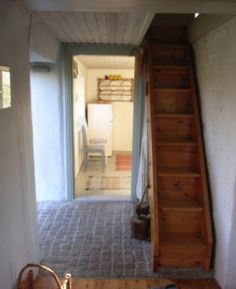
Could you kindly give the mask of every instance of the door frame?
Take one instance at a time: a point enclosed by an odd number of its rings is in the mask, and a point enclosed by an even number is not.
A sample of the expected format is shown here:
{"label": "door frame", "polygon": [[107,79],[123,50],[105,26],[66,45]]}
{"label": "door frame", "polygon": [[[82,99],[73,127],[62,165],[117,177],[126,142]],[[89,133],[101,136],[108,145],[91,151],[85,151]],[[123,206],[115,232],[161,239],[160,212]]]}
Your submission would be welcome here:
{"label": "door frame", "polygon": [[[108,45],[86,44],[70,44],[66,43],[62,45],[62,49],[64,57],[64,110],[65,120],[64,124],[65,136],[65,150],[66,180],[67,200],[73,200],[75,196],[74,164],[73,126],[73,77],[72,73],[73,65],[73,57],[77,55],[95,55],[132,56],[136,57],[137,46],[131,45]],[[140,154],[142,125],[142,78],[137,73],[135,68],[135,90],[134,103],[133,126],[133,139],[132,154],[133,158],[132,171],[131,194],[131,200],[136,201],[136,187]]]}

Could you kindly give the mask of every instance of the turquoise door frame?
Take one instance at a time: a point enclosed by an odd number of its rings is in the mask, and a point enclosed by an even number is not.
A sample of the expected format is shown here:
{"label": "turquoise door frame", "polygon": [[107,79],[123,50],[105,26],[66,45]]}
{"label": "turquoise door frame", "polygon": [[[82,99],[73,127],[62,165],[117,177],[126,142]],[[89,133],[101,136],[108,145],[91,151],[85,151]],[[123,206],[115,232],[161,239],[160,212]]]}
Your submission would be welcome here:
{"label": "turquoise door frame", "polygon": [[[135,56],[132,51],[137,51],[136,46],[128,45],[96,45],[74,44],[63,44],[64,64],[64,71],[65,89],[64,93],[65,113],[65,145],[67,177],[67,192],[68,200],[72,200],[74,197],[75,186],[74,177],[74,159],[73,136],[73,79],[72,74],[73,56],[80,55],[124,55],[128,56],[132,55]],[[132,173],[131,196],[131,200],[136,200],[136,187],[138,172],[138,167],[140,154],[142,123],[142,80],[140,76],[139,77],[135,71],[135,89],[134,106],[133,129],[133,160]]]}

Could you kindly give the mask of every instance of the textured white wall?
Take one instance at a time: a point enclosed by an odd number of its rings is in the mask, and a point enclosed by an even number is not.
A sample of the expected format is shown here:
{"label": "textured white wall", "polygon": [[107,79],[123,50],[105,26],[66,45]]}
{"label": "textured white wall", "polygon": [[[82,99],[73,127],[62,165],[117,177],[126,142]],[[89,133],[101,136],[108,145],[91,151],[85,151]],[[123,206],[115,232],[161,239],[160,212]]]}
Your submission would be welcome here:
{"label": "textured white wall", "polygon": [[30,99],[29,74],[29,53],[27,37],[29,26],[29,17],[24,13],[11,1],[5,0],[1,0],[0,5],[0,64],[11,67],[12,99],[12,107],[5,110],[0,110],[0,219],[0,287],[6,289],[12,289],[15,285],[20,268],[29,262],[38,262],[38,256],[37,229],[35,198],[33,157],[32,130]]}
{"label": "textured white wall", "polygon": [[213,203],[213,211],[216,233],[216,250],[215,263],[216,277],[224,289],[229,289],[236,288],[235,267],[236,269],[236,252],[235,248],[236,240],[236,231],[231,228],[235,228],[235,213],[232,208],[236,208],[235,182],[236,180],[236,156],[235,152],[236,146],[236,96],[235,98],[236,84],[235,78],[236,72],[236,40],[235,36],[236,26],[236,16],[230,20],[217,28],[208,33],[193,44],[196,57],[197,73],[201,99],[205,141]]}
{"label": "textured white wall", "polygon": [[[225,283],[224,281],[225,287],[225,289],[235,289],[236,287],[236,278],[235,274],[236,262],[236,251],[235,247],[236,241],[236,221],[235,223],[236,217],[236,200],[234,200],[234,205],[233,209],[232,222],[231,228],[229,245],[228,252],[228,259],[225,277]],[[235,181],[234,192],[234,196],[236,196],[236,183]]]}

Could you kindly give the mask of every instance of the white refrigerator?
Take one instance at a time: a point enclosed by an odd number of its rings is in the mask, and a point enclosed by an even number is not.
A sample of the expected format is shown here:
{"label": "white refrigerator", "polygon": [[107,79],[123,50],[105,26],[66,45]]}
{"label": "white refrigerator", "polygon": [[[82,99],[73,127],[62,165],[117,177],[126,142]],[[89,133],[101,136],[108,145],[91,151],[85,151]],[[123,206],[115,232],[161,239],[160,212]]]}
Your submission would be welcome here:
{"label": "white refrigerator", "polygon": [[113,127],[112,121],[113,123],[112,114],[112,104],[88,104],[87,106],[88,124],[88,139],[99,139],[103,142],[105,141],[106,146],[106,150],[107,156],[112,156],[112,125]]}

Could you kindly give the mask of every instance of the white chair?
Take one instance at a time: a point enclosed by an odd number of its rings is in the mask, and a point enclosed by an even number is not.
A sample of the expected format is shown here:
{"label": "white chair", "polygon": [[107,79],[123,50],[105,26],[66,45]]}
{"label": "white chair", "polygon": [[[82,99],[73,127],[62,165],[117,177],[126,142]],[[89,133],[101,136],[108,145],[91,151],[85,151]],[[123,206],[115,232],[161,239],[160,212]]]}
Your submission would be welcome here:
{"label": "white chair", "polygon": [[100,139],[89,139],[89,142],[87,136],[87,131],[86,124],[83,124],[82,129],[83,144],[84,160],[84,167],[86,170],[89,161],[90,161],[89,157],[91,154],[95,154],[99,156],[100,156],[100,158],[103,169],[105,169],[106,159],[107,159],[105,142],[104,141],[106,140]]}

